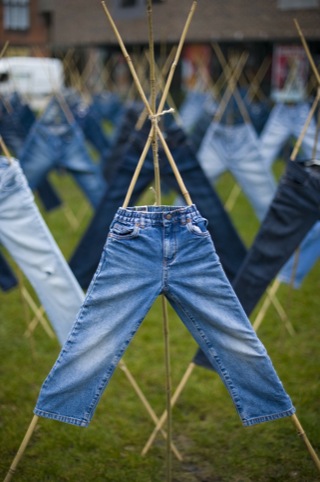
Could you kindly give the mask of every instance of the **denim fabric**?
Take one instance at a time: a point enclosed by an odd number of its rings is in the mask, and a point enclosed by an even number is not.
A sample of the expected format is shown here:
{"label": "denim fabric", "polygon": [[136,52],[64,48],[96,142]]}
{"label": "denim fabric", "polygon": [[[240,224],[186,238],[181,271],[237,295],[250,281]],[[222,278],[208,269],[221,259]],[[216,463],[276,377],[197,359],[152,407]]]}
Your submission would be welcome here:
{"label": "denim fabric", "polygon": [[302,241],[311,228],[320,218],[320,176],[318,168],[304,167],[301,163],[289,161],[285,172],[280,181],[277,191],[264,220],[233,283],[234,289],[247,315],[250,315],[269,284]]}
{"label": "denim fabric", "polygon": [[[197,158],[182,129],[173,125],[166,133],[166,140],[191,197],[206,218],[210,222],[208,228],[213,238],[223,266],[230,280],[234,277],[246,254],[246,249],[219,198],[199,165]],[[81,286],[87,288],[98,265],[108,229],[118,207],[123,203],[136,166],[146,141],[150,129],[146,125],[141,131],[135,132],[127,146],[120,166],[95,213],[88,228],[75,251],[70,261],[70,266]],[[154,174],[151,150],[146,159],[137,181],[130,202],[135,203],[139,197],[154,178]],[[159,152],[159,160],[162,180],[171,188],[180,192],[173,173],[166,156],[160,147]]]}
{"label": "denim fabric", "polygon": [[115,133],[115,129],[121,121],[124,111],[124,106],[123,102],[118,94],[113,92],[106,91],[102,91],[93,95],[90,106],[90,110],[93,115],[102,122],[107,121],[111,130],[111,139]]}
{"label": "denim fabric", "polygon": [[253,101],[251,102],[246,102],[246,107],[248,111],[249,116],[253,126],[259,137],[267,121],[271,111],[271,104],[267,101]]}
{"label": "denim fabric", "polygon": [[87,151],[83,134],[76,122],[69,123],[61,107],[56,99],[53,97],[47,108],[41,117],[33,126],[26,140],[20,159],[21,165],[31,188],[36,189],[48,173],[55,168],[63,168],[70,172],[79,186],[86,196],[93,207],[97,206],[102,196],[105,186],[105,182],[101,173],[100,173],[98,165],[94,164]]}
{"label": "denim fabric", "polygon": [[0,255],[0,288],[5,292],[10,290],[18,285],[18,281],[10,266],[8,264],[1,252]]}
{"label": "denim fabric", "polygon": [[32,126],[36,119],[35,115],[27,103],[23,103],[20,97],[16,92],[11,95],[5,96],[0,100],[0,132],[6,145],[12,154],[19,157],[25,140]]}
{"label": "denim fabric", "polygon": [[128,141],[133,133],[140,114],[143,108],[143,104],[140,102],[128,102],[123,105],[122,116],[118,123],[115,127],[108,155],[103,165],[103,174],[108,184],[113,181],[112,180],[122,162],[123,154],[126,150]]}
{"label": "denim fabric", "polygon": [[303,281],[320,257],[320,222],[318,221],[311,229],[301,243],[298,249],[297,258],[295,254],[288,260],[278,275],[278,279],[283,283],[290,284],[296,289],[300,288]]}
{"label": "denim fabric", "polygon": [[188,90],[182,103],[179,110],[179,116],[183,127],[186,132],[190,132],[196,125],[198,120],[202,114],[205,109],[213,114],[216,109],[216,103],[212,96],[209,92],[204,92],[197,90]]}
{"label": "denim fabric", "polygon": [[[260,145],[261,153],[268,166],[271,166],[276,159],[283,147],[290,137],[298,139],[309,113],[311,105],[308,102],[298,103],[299,104],[289,105],[279,103],[274,106],[271,112],[264,128],[260,136]],[[303,139],[301,147],[305,158],[312,158],[313,151],[316,134],[316,120],[313,118],[309,126]],[[320,156],[320,144],[318,141],[317,148],[317,156]]]}
{"label": "denim fabric", "polygon": [[220,175],[227,170],[231,172],[241,187],[244,193],[250,202],[259,220],[262,220],[272,200],[276,190],[276,183],[273,175],[271,169],[266,166],[260,153],[258,137],[251,124],[225,125],[213,121],[209,127],[204,137],[198,153],[198,159],[209,180],[215,182]]}
{"label": "denim fabric", "polygon": [[[17,93],[13,93],[12,95],[4,97],[0,102],[0,133],[11,154],[19,158],[23,149],[24,143],[30,130],[36,119],[36,116],[29,106],[29,105],[23,102]],[[60,206],[61,202],[60,198],[51,184],[48,179],[44,179],[39,185],[37,190],[39,197],[43,204],[44,208],[48,211],[52,210]]]}
{"label": "denim fabric", "polygon": [[0,241],[29,280],[45,310],[61,344],[65,342],[75,317],[84,299],[84,295],[44,221],[34,201],[33,196],[26,179],[17,161],[12,158],[12,164],[4,157],[0,157]]}
{"label": "denim fabric", "polygon": [[101,124],[101,120],[95,109],[88,104],[84,102],[79,93],[73,89],[65,89],[63,96],[69,107],[73,115],[75,120],[80,127],[84,134],[85,138],[88,142],[97,152],[100,158],[100,162],[104,162],[105,158],[108,156],[110,148],[110,141],[104,132]]}
{"label": "denim fabric", "polygon": [[202,348],[220,376],[232,399],[243,424],[247,426],[292,415],[295,410],[276,373],[264,347],[255,333],[228,281],[222,268],[204,219],[194,205],[186,207],[150,206],[123,209],[119,208],[112,223],[99,265],[71,332],[53,368],[44,382],[34,411],[36,415],[80,426],[87,426],[91,420],[99,400],[117,365],[153,303],[160,294],[164,294],[196,341]]}
{"label": "denim fabric", "polygon": [[213,119],[213,113],[209,110],[203,109],[192,128],[188,133],[189,140],[192,145],[195,152],[198,152],[204,137]]}

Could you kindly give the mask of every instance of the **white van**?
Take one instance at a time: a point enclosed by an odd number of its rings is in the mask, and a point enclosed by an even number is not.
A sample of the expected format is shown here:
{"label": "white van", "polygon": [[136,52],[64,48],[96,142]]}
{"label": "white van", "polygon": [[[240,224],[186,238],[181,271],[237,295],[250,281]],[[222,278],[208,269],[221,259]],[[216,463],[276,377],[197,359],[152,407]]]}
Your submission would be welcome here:
{"label": "white van", "polygon": [[50,58],[20,57],[7,57],[0,59],[0,95],[14,92],[18,92],[30,105],[33,109],[38,110],[43,108],[53,92],[61,90],[64,85],[64,76],[62,60]]}

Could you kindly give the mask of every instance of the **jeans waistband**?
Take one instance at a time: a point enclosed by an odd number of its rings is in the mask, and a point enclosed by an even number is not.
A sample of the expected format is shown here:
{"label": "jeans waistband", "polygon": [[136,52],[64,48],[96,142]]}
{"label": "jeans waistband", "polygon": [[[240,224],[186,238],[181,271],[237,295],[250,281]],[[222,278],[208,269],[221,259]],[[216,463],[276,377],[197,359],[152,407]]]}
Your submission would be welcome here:
{"label": "jeans waistband", "polygon": [[185,224],[193,220],[198,219],[201,215],[194,204],[189,206],[140,206],[123,208],[119,208],[115,216],[115,221],[119,221],[133,223],[143,225],[158,225],[167,224],[168,222]]}
{"label": "jeans waistband", "polygon": [[6,156],[0,156],[0,194],[12,191],[16,189],[18,185],[27,185],[27,182],[25,178],[22,174],[22,170],[20,166],[18,161],[14,158],[10,158],[10,162]]}
{"label": "jeans waistband", "polygon": [[288,161],[286,175],[290,177],[291,174],[294,178],[298,180],[302,183],[309,182],[316,190],[320,190],[320,182],[319,169],[317,166],[314,170],[312,167],[305,166],[302,162],[296,161]]}

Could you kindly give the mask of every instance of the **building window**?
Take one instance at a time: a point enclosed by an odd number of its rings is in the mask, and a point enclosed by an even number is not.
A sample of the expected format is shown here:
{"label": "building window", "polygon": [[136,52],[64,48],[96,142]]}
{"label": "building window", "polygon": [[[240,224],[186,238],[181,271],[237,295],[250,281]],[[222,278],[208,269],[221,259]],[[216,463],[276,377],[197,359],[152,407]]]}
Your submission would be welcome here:
{"label": "building window", "polygon": [[113,0],[113,15],[115,20],[128,20],[141,17],[145,14],[145,0]]}
{"label": "building window", "polygon": [[137,5],[137,1],[135,0],[121,0],[121,7],[124,8],[131,8],[136,6]]}
{"label": "building window", "polygon": [[29,0],[3,0],[3,23],[4,29],[9,30],[27,30],[30,25],[30,9]]}
{"label": "building window", "polygon": [[320,1],[318,0],[278,0],[277,3],[278,8],[282,10],[288,10],[303,9],[318,8],[320,5]]}

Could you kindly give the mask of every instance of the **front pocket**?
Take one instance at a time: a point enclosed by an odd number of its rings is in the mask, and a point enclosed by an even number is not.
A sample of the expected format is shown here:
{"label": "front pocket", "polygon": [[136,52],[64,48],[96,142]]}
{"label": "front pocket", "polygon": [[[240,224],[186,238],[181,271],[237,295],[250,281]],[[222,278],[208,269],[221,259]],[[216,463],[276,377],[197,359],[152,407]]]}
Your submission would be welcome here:
{"label": "front pocket", "polygon": [[139,226],[137,225],[131,226],[133,225],[127,225],[116,222],[111,228],[109,233],[112,238],[119,239],[130,239],[135,237],[138,236],[139,232]]}
{"label": "front pocket", "polygon": [[209,236],[209,231],[207,230],[207,226],[208,222],[205,218],[201,218],[196,220],[195,219],[192,223],[191,221],[186,224],[188,231],[193,234],[201,237],[208,236]]}

